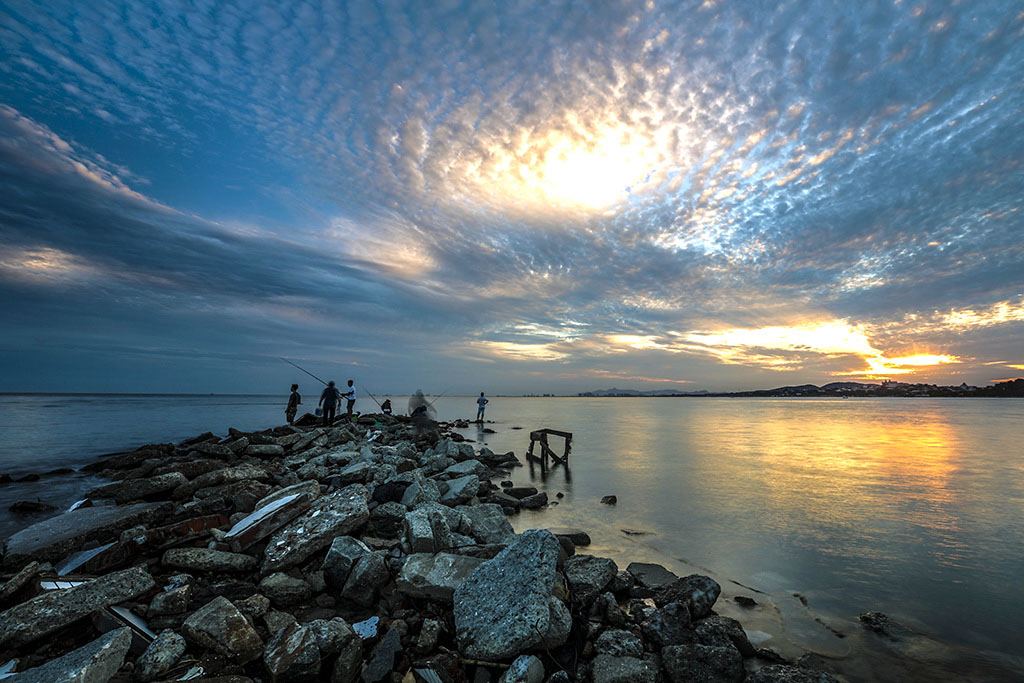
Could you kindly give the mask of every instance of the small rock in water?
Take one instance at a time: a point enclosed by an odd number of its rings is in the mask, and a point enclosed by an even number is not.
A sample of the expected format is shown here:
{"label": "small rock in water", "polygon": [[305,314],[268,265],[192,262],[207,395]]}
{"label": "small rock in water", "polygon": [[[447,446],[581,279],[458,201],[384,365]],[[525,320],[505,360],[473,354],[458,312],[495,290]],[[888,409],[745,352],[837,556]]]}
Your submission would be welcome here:
{"label": "small rock in water", "polygon": [[617,501],[617,497],[614,495],[607,495],[602,497],[600,503],[608,505],[616,505]]}
{"label": "small rock in water", "polygon": [[745,596],[735,596],[734,599],[735,602],[744,607],[753,607],[758,604],[755,600],[749,597]]}
{"label": "small rock in water", "polygon": [[627,535],[634,536],[649,535],[653,532],[626,528],[620,530]]}

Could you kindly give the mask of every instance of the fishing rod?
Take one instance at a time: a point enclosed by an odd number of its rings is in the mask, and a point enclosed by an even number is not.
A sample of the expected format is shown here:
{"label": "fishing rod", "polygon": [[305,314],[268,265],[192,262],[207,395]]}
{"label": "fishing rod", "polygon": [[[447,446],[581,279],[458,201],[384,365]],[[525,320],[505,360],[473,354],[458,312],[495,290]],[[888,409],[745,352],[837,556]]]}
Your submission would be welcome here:
{"label": "fishing rod", "polygon": [[287,359],[281,356],[280,359],[286,362],[308,375],[319,381],[326,386],[328,383],[315,375],[306,370],[300,366]]}
{"label": "fishing rod", "polygon": [[383,407],[381,404],[369,390],[367,390],[364,385],[363,390],[365,391],[364,392],[368,394],[381,409],[383,412]]}
{"label": "fishing rod", "polygon": [[429,402],[427,405],[428,407],[432,406],[434,402],[435,402],[444,396],[451,389],[446,389],[446,390],[437,396],[434,400]]}

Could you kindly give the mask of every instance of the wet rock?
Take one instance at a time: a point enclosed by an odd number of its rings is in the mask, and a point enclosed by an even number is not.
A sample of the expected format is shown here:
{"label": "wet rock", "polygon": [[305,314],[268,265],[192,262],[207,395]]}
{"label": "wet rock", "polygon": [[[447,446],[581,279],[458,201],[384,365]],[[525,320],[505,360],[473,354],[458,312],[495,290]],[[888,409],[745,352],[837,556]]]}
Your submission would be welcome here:
{"label": "wet rock", "polygon": [[633,587],[634,583],[634,578],[629,572],[622,570],[617,573],[616,575],[608,585],[607,590],[613,593],[621,593],[627,591]]}
{"label": "wet rock", "polygon": [[253,622],[265,616],[268,612],[270,608],[270,599],[262,594],[256,593],[242,600],[237,601],[235,604],[240,611]]}
{"label": "wet rock", "polygon": [[709,577],[695,574],[683,578],[658,591],[654,598],[657,605],[662,606],[671,602],[680,602],[688,606],[692,620],[697,620],[709,615],[713,606],[720,594],[721,589],[718,583]]}
{"label": "wet rock", "polygon": [[658,564],[648,563],[633,562],[628,565],[626,569],[632,576],[638,584],[653,591],[657,591],[662,589],[678,580],[680,577]]}
{"label": "wet rock", "polygon": [[400,502],[384,502],[375,507],[370,513],[370,523],[376,533],[390,537],[394,537],[400,533],[403,521],[407,510]]}
{"label": "wet rock", "polygon": [[467,656],[491,661],[513,656],[539,643],[550,626],[551,609],[548,603],[552,590],[558,553],[558,543],[553,535],[543,530],[528,530],[494,559],[482,563],[456,590],[454,600],[454,614],[456,633],[460,648]]}
{"label": "wet rock", "polygon": [[436,649],[439,640],[442,624],[439,620],[435,619],[427,618],[423,622],[415,647],[416,651],[421,655],[428,654]]}
{"label": "wet rock", "polygon": [[182,630],[185,637],[190,641],[201,647],[212,650],[230,659],[243,664],[258,658],[263,651],[263,644],[259,636],[242,613],[225,597],[217,597],[195,612],[183,623]]}
{"label": "wet rock", "polygon": [[539,509],[548,504],[548,497],[546,492],[540,492],[538,493],[520,500],[520,503],[523,508],[530,509]]}
{"label": "wet rock", "polygon": [[58,682],[91,683],[107,683],[121,667],[130,645],[132,637],[130,629],[122,628],[108,633],[82,647],[38,667],[24,671],[7,680],[11,683],[54,683]]}
{"label": "wet rock", "polygon": [[158,678],[170,670],[186,651],[186,643],[183,637],[171,630],[164,630],[154,639],[136,661],[134,670],[136,678],[144,683]]}
{"label": "wet rock", "polygon": [[739,621],[728,617],[717,615],[712,615],[700,621],[695,628],[698,639],[703,644],[722,644],[735,646],[744,658],[754,657],[756,653],[743,628]]}
{"label": "wet rock", "polygon": [[572,616],[565,604],[557,597],[551,596],[549,600],[549,610],[550,616],[549,625],[539,646],[550,650],[558,647],[565,643],[570,633],[572,626]]}
{"label": "wet rock", "polygon": [[469,475],[453,479],[447,481],[448,489],[440,498],[440,502],[446,505],[453,506],[461,505],[467,503],[475,497],[480,487],[480,480],[478,476],[474,475]]}
{"label": "wet rock", "polygon": [[348,643],[337,656],[329,679],[330,683],[354,683],[359,677],[362,666],[362,642],[357,638]]}
{"label": "wet rock", "polygon": [[190,571],[221,572],[240,572],[252,570],[256,567],[257,563],[256,559],[248,555],[204,548],[174,548],[166,551],[161,559],[161,564],[168,567]]}
{"label": "wet rock", "polygon": [[826,672],[811,670],[795,666],[775,664],[760,668],[746,679],[747,683],[839,683],[838,679]]}
{"label": "wet rock", "polygon": [[[256,503],[256,509],[232,526],[225,536],[225,540],[235,552],[240,552],[269,535],[308,510],[315,498],[307,489],[298,489],[287,496],[266,497]],[[309,483],[308,482],[288,488],[293,489]],[[317,492],[320,485],[316,484]],[[270,502],[263,502],[270,498]]]}
{"label": "wet rock", "polygon": [[263,617],[264,624],[268,633],[273,634],[290,625],[298,623],[294,616],[286,612],[270,609],[266,613]]}
{"label": "wet rock", "polygon": [[195,478],[187,483],[177,487],[173,492],[174,500],[186,500],[190,498],[199,490],[231,483],[252,480],[265,482],[269,477],[268,473],[263,469],[254,465],[248,464],[231,467],[226,467],[210,471]]}
{"label": "wet rock", "polygon": [[745,672],[741,655],[735,648],[713,647],[697,644],[688,644],[665,647],[662,651],[663,666],[671,683],[693,682],[700,681],[706,683],[737,683],[743,680]]}
{"label": "wet rock", "polygon": [[534,487],[530,486],[519,486],[505,489],[504,493],[517,499],[521,500],[537,494],[538,490]]}
{"label": "wet rock", "polygon": [[145,499],[165,493],[169,494],[176,488],[188,482],[186,477],[179,472],[171,472],[166,474],[144,479],[136,479],[114,483],[92,489],[86,495],[91,498],[100,499],[112,499],[121,504],[131,501]]}
{"label": "wet rock", "polygon": [[377,588],[388,582],[390,578],[384,552],[372,552],[359,558],[354,564],[341,592],[341,597],[361,606],[367,607],[373,604]]}
{"label": "wet rock", "polygon": [[858,616],[859,621],[868,629],[880,635],[882,635],[892,640],[898,640],[896,633],[900,628],[898,624],[890,619],[886,614],[875,611],[869,611]]}
{"label": "wet rock", "polygon": [[414,470],[408,475],[411,482],[407,487],[400,502],[408,508],[414,508],[418,505],[425,502],[438,502],[440,499],[440,492],[436,482],[424,476],[422,472],[418,470]]}
{"label": "wet rock", "polygon": [[3,584],[0,588],[0,604],[2,604],[12,597],[17,593],[35,577],[39,570],[40,566],[39,562],[32,561],[27,564],[16,574]]}
{"label": "wet rock", "polygon": [[734,597],[734,601],[741,606],[748,608],[752,608],[758,604],[755,600],[747,596],[741,596],[739,595]]}
{"label": "wet rock", "polygon": [[600,634],[594,644],[595,652],[613,657],[627,657],[642,658],[644,650],[642,641],[630,631],[618,629],[609,629]]}
{"label": "wet rock", "polygon": [[617,505],[617,497],[614,495],[607,495],[602,497],[600,503],[608,505]]}
{"label": "wet rock", "polygon": [[294,578],[286,574],[279,572],[265,577],[260,581],[259,590],[264,595],[277,607],[294,605],[307,601],[311,596],[312,592],[308,583],[302,579]]}
{"label": "wet rock", "polygon": [[352,627],[340,617],[336,617],[330,620],[319,619],[309,622],[306,626],[313,631],[321,655],[328,657],[339,653],[351,642],[358,639]]}
{"label": "wet rock", "polygon": [[244,455],[262,458],[284,457],[284,448],[276,444],[251,444],[244,450]]}
{"label": "wet rock", "polygon": [[694,643],[697,638],[691,627],[691,619],[688,607],[681,603],[669,603],[656,611],[641,624],[642,631],[648,642],[659,648],[676,645]]}
{"label": "wet rock", "polygon": [[128,506],[103,506],[83,507],[34,524],[11,536],[7,542],[7,551],[2,564],[7,567],[17,567],[31,560],[56,562],[68,555],[79,550],[88,542],[115,539],[121,531],[139,525],[147,525],[170,512],[171,505],[166,503],[142,503]]}
{"label": "wet rock", "polygon": [[350,536],[339,536],[333,540],[322,565],[325,580],[328,585],[337,590],[342,590],[354,565],[359,558],[371,552],[370,548],[360,540]]}
{"label": "wet rock", "polygon": [[299,564],[317,551],[329,545],[335,537],[349,534],[361,528],[369,519],[365,486],[354,485],[321,497],[303,514],[274,534],[265,549],[262,571],[267,573]]}
{"label": "wet rock", "polygon": [[9,643],[21,645],[54,632],[63,627],[102,608],[139,597],[153,588],[155,584],[151,576],[140,568],[133,568],[109,574],[83,584],[59,591],[50,591],[0,613],[0,644]]}
{"label": "wet rock", "polygon": [[[656,667],[642,659],[631,657],[617,657],[601,654],[594,658],[592,665],[592,680],[596,683],[656,683],[658,671]],[[703,679],[693,679],[695,683]]]}
{"label": "wet rock", "polygon": [[463,477],[469,475],[483,475],[487,469],[479,460],[470,459],[455,464],[447,468],[442,472],[441,476],[447,479],[451,479]]}
{"label": "wet rock", "polygon": [[428,599],[451,604],[456,590],[483,561],[477,558],[447,553],[422,553],[409,556],[404,565],[396,581],[398,590],[411,597]]}
{"label": "wet rock", "polygon": [[521,655],[515,659],[499,680],[499,683],[543,683],[544,677],[544,666],[540,659],[532,655]]}
{"label": "wet rock", "polygon": [[589,555],[576,555],[565,561],[565,573],[568,579],[570,588],[583,605],[589,604],[599,595],[604,592],[605,588],[618,572],[618,568],[613,560]]}
{"label": "wet rock", "polygon": [[218,437],[211,432],[208,431],[201,434],[184,440],[179,444],[182,448],[191,447],[203,442],[212,441],[219,441]]}
{"label": "wet rock", "polygon": [[579,529],[566,527],[552,527],[547,530],[559,537],[567,537],[576,546],[587,546],[591,544],[591,537],[584,531]]}
{"label": "wet rock", "polygon": [[191,585],[185,585],[176,587],[157,594],[151,601],[147,611],[147,616],[156,616],[178,614],[186,612],[191,599],[193,590]]}
{"label": "wet rock", "polygon": [[500,505],[489,503],[485,503],[473,506],[460,506],[456,509],[468,520],[470,535],[477,541],[483,543],[510,543],[515,537],[515,533]]}
{"label": "wet rock", "polygon": [[273,683],[295,683],[317,681],[321,666],[321,656],[315,633],[311,628],[296,624],[287,625],[270,638],[263,656],[263,663]]}
{"label": "wet rock", "polygon": [[389,629],[382,639],[374,648],[370,658],[362,672],[362,680],[366,683],[377,683],[383,680],[392,672],[395,656],[402,651],[400,635],[396,629]]}

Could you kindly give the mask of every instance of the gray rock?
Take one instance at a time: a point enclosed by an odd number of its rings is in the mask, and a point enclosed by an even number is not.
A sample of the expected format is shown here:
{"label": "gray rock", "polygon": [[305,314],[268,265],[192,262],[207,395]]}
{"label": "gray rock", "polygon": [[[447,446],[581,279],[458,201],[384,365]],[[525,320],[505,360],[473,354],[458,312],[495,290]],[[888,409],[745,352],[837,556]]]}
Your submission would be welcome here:
{"label": "gray rock", "polygon": [[627,571],[623,570],[618,572],[607,587],[607,590],[613,593],[620,593],[628,590],[634,586],[634,577]]}
{"label": "gray rock", "polygon": [[372,478],[376,467],[372,462],[362,461],[357,461],[347,466],[337,473],[336,477],[341,485],[346,485],[356,483],[365,483]]}
{"label": "gray rock", "polygon": [[251,444],[244,450],[244,455],[263,458],[276,457],[280,457],[284,456],[284,448],[276,444]]}
{"label": "gray rock", "polygon": [[400,502],[386,502],[379,505],[370,512],[370,521],[377,534],[393,537],[399,534],[407,509]]}
{"label": "gray rock", "polygon": [[523,508],[530,509],[539,509],[548,504],[548,497],[546,492],[540,492],[531,496],[521,499],[520,503]]}
{"label": "gray rock", "polygon": [[481,475],[488,469],[480,462],[474,459],[470,459],[455,464],[445,469],[441,476],[448,479],[460,478],[469,475]]}
{"label": "gray rock", "polygon": [[641,624],[641,629],[648,642],[659,648],[697,642],[697,636],[691,628],[691,621],[688,607],[681,603],[669,603],[656,611]]}
{"label": "gray rock", "polygon": [[795,666],[773,664],[759,669],[746,678],[746,683],[839,683],[838,679],[826,672],[811,670]]}
{"label": "gray rock", "polygon": [[595,652],[613,657],[625,657],[642,658],[644,650],[642,641],[630,631],[618,629],[608,629],[599,635],[594,644]]}
{"label": "gray rock", "polygon": [[425,618],[423,622],[415,647],[417,653],[423,655],[431,653],[437,647],[440,635],[442,624],[438,619]]}
{"label": "gray rock", "polygon": [[618,568],[612,559],[587,555],[576,555],[565,561],[565,573],[569,582],[569,587],[582,604],[587,605],[600,595],[618,572]]}
{"label": "gray rock", "polygon": [[355,562],[364,555],[368,554],[372,551],[359,539],[349,536],[339,536],[333,540],[322,565],[325,580],[329,586],[340,591],[344,586]]}
{"label": "gray rock", "polygon": [[190,571],[225,572],[240,572],[255,569],[257,562],[254,557],[244,554],[201,548],[174,548],[166,551],[161,560],[161,564],[168,567]]}
{"label": "gray rock", "polygon": [[3,584],[0,588],[0,604],[4,603],[13,596],[32,580],[38,573],[40,566],[40,562],[32,561],[27,564],[16,574]]}
{"label": "gray rock", "polygon": [[441,503],[451,506],[461,505],[467,503],[475,497],[480,487],[480,478],[473,474],[446,481],[449,488],[440,498]]}
{"label": "gray rock", "polygon": [[398,590],[411,597],[429,599],[448,604],[453,602],[455,591],[483,561],[477,558],[447,553],[419,553],[408,557],[396,581]]}
{"label": "gray rock", "polygon": [[709,645],[716,644],[730,644],[736,648],[744,658],[755,657],[756,649],[749,640],[740,622],[735,619],[718,615],[712,615],[700,621],[695,627],[698,640],[703,644]]}
{"label": "gray rock", "polygon": [[[642,659],[631,657],[616,657],[600,653],[592,662],[592,675],[594,683],[655,683],[658,673],[657,668]],[[697,678],[693,683],[697,683]]]}
{"label": "gray rock", "polygon": [[301,626],[296,623],[286,626],[271,637],[263,654],[263,663],[273,683],[295,683],[316,681],[319,677],[321,665],[321,655],[317,642],[315,632],[307,626]]}
{"label": "gray rock", "polygon": [[562,601],[554,596],[549,597],[550,620],[549,625],[540,646],[546,649],[554,649],[565,643],[571,630],[572,624],[572,618],[568,609]]}
{"label": "gray rock", "polygon": [[680,577],[658,564],[633,562],[628,565],[626,570],[632,575],[638,584],[651,590],[657,591],[677,581]]}
{"label": "gray rock", "polygon": [[340,653],[352,640],[358,640],[353,628],[341,617],[336,617],[330,620],[319,619],[311,621],[307,625],[313,632],[316,638],[318,648],[322,656],[327,657]]}
{"label": "gray rock", "polygon": [[362,606],[367,607],[373,604],[377,588],[388,582],[390,577],[385,558],[385,552],[372,552],[359,558],[354,564],[341,592],[341,597]]}
{"label": "gray rock", "polygon": [[662,659],[665,670],[671,683],[737,683],[743,680],[745,672],[741,655],[735,648],[711,647],[698,644],[668,646],[662,650]]}
{"label": "gray rock", "polygon": [[188,482],[176,488],[173,493],[175,500],[184,500],[190,498],[201,489],[237,482],[252,480],[264,482],[268,479],[268,473],[263,469],[254,465],[248,464],[234,467],[228,467],[214,470],[203,474]]}
{"label": "gray rock", "polygon": [[438,502],[440,499],[440,493],[436,482],[426,477],[419,470],[415,470],[410,473],[411,483],[406,489],[400,502],[408,508],[414,508],[418,505],[425,502]]}
{"label": "gray rock", "polygon": [[587,546],[591,544],[591,537],[584,531],[579,529],[566,527],[556,527],[547,529],[557,536],[564,536],[569,538],[575,546]]}
{"label": "gray rock", "polygon": [[532,655],[521,655],[515,659],[499,680],[499,683],[543,683],[544,677],[544,666],[540,659]]}
{"label": "gray rock", "polygon": [[297,622],[294,616],[286,612],[279,611],[274,609],[269,609],[263,616],[264,624],[268,633],[274,634],[289,625]]}
{"label": "gray rock", "polygon": [[235,603],[236,607],[253,623],[258,619],[264,617],[270,609],[270,602],[269,598],[259,593],[255,593],[247,598],[240,600]]}
{"label": "gray rock", "polygon": [[8,540],[3,562],[4,567],[19,567],[30,560],[57,562],[73,552],[80,550],[83,545],[91,541],[106,541],[114,539],[124,530],[138,525],[147,525],[168,513],[174,507],[167,503],[140,503],[128,506],[96,506],[76,509],[32,525],[12,535]]}
{"label": "gray rock", "polygon": [[490,661],[511,657],[539,643],[550,627],[551,613],[549,602],[552,591],[558,553],[558,542],[552,534],[543,530],[528,530],[493,559],[483,563],[456,589],[453,610],[459,647],[467,656]]}
{"label": "gray rock", "polygon": [[54,683],[58,682],[81,683],[107,683],[116,673],[123,663],[132,640],[131,629],[122,628],[110,632],[82,647],[40,666],[17,674],[7,679],[7,683]]}
{"label": "gray rock", "polygon": [[504,493],[517,499],[521,500],[530,496],[536,495],[538,491],[534,486],[520,486],[518,487],[513,487],[505,489]]}
{"label": "gray rock", "polygon": [[363,526],[369,519],[366,489],[359,485],[354,485],[319,498],[310,509],[277,532],[272,536],[265,550],[262,571],[267,573],[296,565],[308,559],[310,555],[327,546],[338,536],[350,534]]}
{"label": "gray rock", "polygon": [[307,500],[312,501],[320,497],[321,493],[320,485],[315,482],[303,481],[272,492],[261,499],[255,504],[254,510],[258,510],[271,504],[281,499],[297,495]]}
{"label": "gray rock", "polygon": [[312,592],[307,582],[301,579],[295,578],[281,572],[277,572],[262,579],[259,585],[260,592],[268,598],[275,606],[279,607],[295,605],[308,600],[311,596]]}
{"label": "gray rock", "polygon": [[171,630],[164,630],[154,639],[136,661],[134,673],[136,678],[144,683],[158,678],[171,669],[186,651],[186,643],[183,637]]}
{"label": "gray rock", "polygon": [[183,635],[191,642],[243,664],[258,658],[263,651],[263,642],[243,614],[226,598],[218,596],[190,616],[182,626]]}
{"label": "gray rock", "polygon": [[22,645],[49,634],[102,608],[139,597],[153,588],[155,584],[151,576],[140,568],[133,568],[108,574],[83,584],[63,590],[49,591],[11,608],[0,614],[0,644],[9,643]]}
{"label": "gray rock", "polygon": [[337,657],[329,679],[330,683],[354,683],[359,677],[362,666],[362,643],[359,638],[355,638],[345,645]]}
{"label": "gray rock", "polygon": [[400,635],[397,629],[391,627],[374,648],[369,659],[362,673],[362,680],[366,683],[377,683],[383,680],[392,672],[395,656],[402,651]]}
{"label": "gray rock", "polygon": [[484,543],[509,543],[514,539],[515,533],[500,505],[488,503],[471,506],[460,506],[456,509],[469,521],[469,534],[477,541]]}
{"label": "gray rock", "polygon": [[99,499],[112,499],[121,504],[136,500],[140,500],[163,493],[169,493],[179,486],[187,482],[187,478],[179,472],[171,472],[150,478],[126,480],[105,485],[93,489],[86,494],[87,497]]}
{"label": "gray rock", "polygon": [[721,591],[719,584],[709,577],[695,574],[680,579],[657,592],[654,599],[658,606],[662,606],[671,602],[680,602],[687,605],[692,619],[697,620],[709,615]]}
{"label": "gray rock", "polygon": [[179,614],[186,612],[192,596],[192,589],[191,585],[184,585],[175,587],[157,594],[150,603],[147,612],[147,616],[153,616]]}

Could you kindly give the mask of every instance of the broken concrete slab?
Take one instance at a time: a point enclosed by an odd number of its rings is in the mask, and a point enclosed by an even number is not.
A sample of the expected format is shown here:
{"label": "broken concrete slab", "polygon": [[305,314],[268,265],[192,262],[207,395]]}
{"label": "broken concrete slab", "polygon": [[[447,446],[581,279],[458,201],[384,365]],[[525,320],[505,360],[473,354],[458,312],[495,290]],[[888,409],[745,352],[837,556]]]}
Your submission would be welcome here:
{"label": "broken concrete slab", "polygon": [[59,561],[69,554],[78,551],[89,541],[104,541],[114,539],[121,531],[135,526],[148,524],[163,517],[171,511],[172,505],[168,503],[141,503],[128,506],[96,506],[79,508],[35,524],[11,536],[7,542],[7,552],[3,559],[3,566],[16,567],[31,560]]}
{"label": "broken concrete slab", "polygon": [[53,683],[57,682],[90,683],[107,683],[121,667],[131,644],[131,629],[123,628],[108,633],[82,647],[40,666],[17,674],[7,679],[8,683]]}
{"label": "broken concrete slab", "polygon": [[320,498],[304,513],[274,534],[265,549],[262,570],[264,574],[293,566],[304,561],[315,552],[329,545],[335,537],[350,534],[365,525],[369,518],[367,503],[368,495],[366,488],[361,485],[352,485]]}
{"label": "broken concrete slab", "polygon": [[112,499],[120,505],[132,501],[146,499],[159,494],[172,492],[177,487],[187,483],[187,479],[181,472],[171,472],[150,478],[126,480],[105,485],[90,490],[86,495],[94,499]]}
{"label": "broken concrete slab", "polygon": [[161,558],[161,564],[167,567],[192,571],[241,572],[254,569],[257,564],[256,558],[245,554],[221,551],[204,548],[178,548],[167,550]]}
{"label": "broken concrete slab", "polygon": [[263,644],[259,635],[246,618],[228,599],[218,596],[190,616],[182,625],[182,633],[189,641],[243,664],[258,658],[262,654]]}
{"label": "broken concrete slab", "polygon": [[151,681],[161,676],[171,669],[186,651],[186,642],[182,636],[170,630],[163,630],[153,641],[139,657],[136,662],[134,672],[137,679],[144,683]]}
{"label": "broken concrete slab", "polygon": [[270,638],[263,656],[263,662],[272,683],[296,683],[318,680],[321,664],[321,656],[318,646],[315,629],[295,623],[283,628]]}
{"label": "broken concrete slab", "polygon": [[102,608],[139,597],[153,588],[155,584],[151,576],[141,568],[137,567],[112,573],[67,589],[50,591],[0,613],[0,645],[9,642],[15,645],[22,645],[49,634]]}
{"label": "broken concrete slab", "polygon": [[448,604],[452,604],[455,591],[484,560],[474,557],[444,553],[418,553],[408,557],[396,581],[398,590],[411,597],[429,599]]}
{"label": "broken concrete slab", "polygon": [[440,496],[440,502],[450,506],[462,505],[468,502],[476,496],[480,486],[480,480],[478,476],[473,474],[449,480],[445,482],[448,486],[448,490]]}
{"label": "broken concrete slab", "polygon": [[[271,534],[309,509],[314,498],[306,489],[287,496],[279,497],[258,508],[234,525],[226,534],[225,540],[235,552],[241,552],[263,538]],[[319,484],[317,488],[319,495]]]}
{"label": "broken concrete slab", "polygon": [[12,597],[33,579],[39,571],[40,563],[35,561],[30,562],[0,587],[0,604],[2,604]]}

